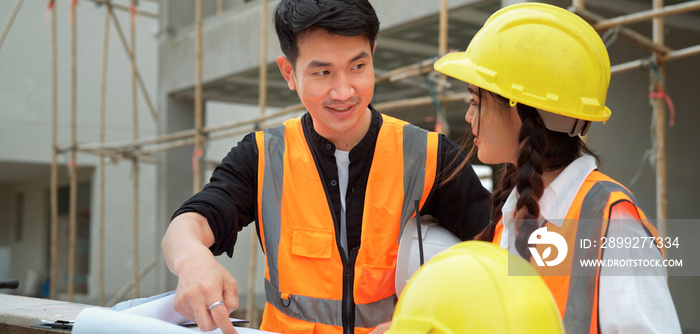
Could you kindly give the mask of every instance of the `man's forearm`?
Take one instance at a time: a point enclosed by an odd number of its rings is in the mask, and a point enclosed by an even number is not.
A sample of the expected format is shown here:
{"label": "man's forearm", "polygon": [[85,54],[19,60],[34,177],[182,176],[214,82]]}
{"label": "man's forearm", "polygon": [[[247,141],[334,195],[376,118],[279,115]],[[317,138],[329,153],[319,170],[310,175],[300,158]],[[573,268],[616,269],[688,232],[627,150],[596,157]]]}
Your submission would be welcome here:
{"label": "man's forearm", "polygon": [[215,243],[214,236],[205,217],[197,213],[191,212],[187,212],[175,217],[170,224],[161,243],[161,248],[168,267],[173,273],[177,275],[181,264],[186,258],[207,253],[211,254],[208,248]]}

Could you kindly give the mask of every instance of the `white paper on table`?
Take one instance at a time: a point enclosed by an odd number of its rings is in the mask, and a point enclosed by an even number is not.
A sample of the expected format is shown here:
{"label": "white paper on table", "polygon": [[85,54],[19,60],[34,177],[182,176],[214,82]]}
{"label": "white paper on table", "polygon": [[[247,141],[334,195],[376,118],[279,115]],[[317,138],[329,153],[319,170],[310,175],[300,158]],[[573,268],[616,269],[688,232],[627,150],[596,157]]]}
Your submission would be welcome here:
{"label": "white paper on table", "polygon": [[[158,334],[189,334],[193,332],[202,332],[196,327],[185,327],[178,325],[189,320],[173,309],[175,295],[171,294],[121,311],[116,311],[97,307],[84,309],[78,315],[73,326],[72,333],[79,334],[90,334],[94,333],[113,334],[129,333]],[[250,333],[273,333],[242,327],[235,327],[239,334]],[[205,333],[222,333],[219,328]]]}
{"label": "white paper on table", "polygon": [[174,309],[175,294],[171,294],[162,298],[156,299],[121,311],[120,313],[125,313],[158,319],[173,324],[181,324],[189,320],[183,316]]}
{"label": "white paper on table", "polygon": [[[165,334],[169,333],[176,334],[192,334],[192,329],[154,318],[100,308],[86,308],[79,313],[76,319],[71,332],[74,334],[85,334],[96,333],[109,334],[132,333],[138,334],[143,333]],[[222,333],[219,329],[218,333]],[[216,331],[211,333],[217,333]]]}

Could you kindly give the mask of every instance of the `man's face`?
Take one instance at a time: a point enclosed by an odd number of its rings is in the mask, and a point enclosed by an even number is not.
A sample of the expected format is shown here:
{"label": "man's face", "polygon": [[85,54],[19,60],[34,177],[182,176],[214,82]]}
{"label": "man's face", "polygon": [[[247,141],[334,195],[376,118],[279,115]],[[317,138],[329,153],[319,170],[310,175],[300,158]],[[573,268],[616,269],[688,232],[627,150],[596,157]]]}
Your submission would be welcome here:
{"label": "man's face", "polygon": [[372,53],[373,48],[365,36],[350,37],[331,34],[321,29],[305,34],[298,42],[299,55],[293,68],[287,58],[279,57],[277,61],[290,89],[296,90],[301,101],[312,117],[315,130],[322,136],[338,145],[346,141],[356,142],[364,136],[368,129],[371,118],[368,106],[372,98],[375,82]]}

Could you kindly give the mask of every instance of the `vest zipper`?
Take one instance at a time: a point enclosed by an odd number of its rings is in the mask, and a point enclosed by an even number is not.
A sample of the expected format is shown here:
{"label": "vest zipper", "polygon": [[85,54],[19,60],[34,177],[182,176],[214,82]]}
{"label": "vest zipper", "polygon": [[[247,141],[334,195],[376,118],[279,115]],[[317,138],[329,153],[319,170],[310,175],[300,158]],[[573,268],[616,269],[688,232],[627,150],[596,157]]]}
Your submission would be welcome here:
{"label": "vest zipper", "polygon": [[355,307],[353,291],[354,281],[354,266],[357,254],[358,248],[355,248],[350,251],[349,259],[345,258],[341,251],[341,256],[343,259],[344,266],[343,273],[343,292],[342,309],[343,331],[344,334],[354,334],[355,311]]}

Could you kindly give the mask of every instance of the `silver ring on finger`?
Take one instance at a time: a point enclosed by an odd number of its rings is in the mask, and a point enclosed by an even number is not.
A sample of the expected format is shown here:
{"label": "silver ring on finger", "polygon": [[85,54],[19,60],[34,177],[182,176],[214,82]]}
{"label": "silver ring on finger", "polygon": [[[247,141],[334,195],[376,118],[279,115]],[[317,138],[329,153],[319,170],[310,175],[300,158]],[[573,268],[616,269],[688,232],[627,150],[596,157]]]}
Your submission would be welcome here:
{"label": "silver ring on finger", "polygon": [[223,299],[222,301],[218,301],[213,303],[210,305],[209,304],[208,310],[210,311],[215,307],[220,305],[224,305],[225,306]]}

